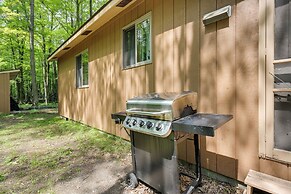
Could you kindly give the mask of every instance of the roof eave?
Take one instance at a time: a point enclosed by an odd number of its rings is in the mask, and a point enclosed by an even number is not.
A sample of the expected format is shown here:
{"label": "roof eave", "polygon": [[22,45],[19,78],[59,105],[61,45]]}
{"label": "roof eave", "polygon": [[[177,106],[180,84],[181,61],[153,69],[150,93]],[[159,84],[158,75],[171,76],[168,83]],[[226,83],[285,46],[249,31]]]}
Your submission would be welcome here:
{"label": "roof eave", "polygon": [[61,45],[49,56],[48,61],[51,61],[56,60],[62,56],[70,50],[75,46],[85,39],[91,34],[96,31],[110,20],[136,1],[137,0],[133,0],[129,1],[127,5],[123,7],[117,7],[117,5],[123,1],[125,0],[111,0],[96,12],[97,13],[93,16],[70,37]]}

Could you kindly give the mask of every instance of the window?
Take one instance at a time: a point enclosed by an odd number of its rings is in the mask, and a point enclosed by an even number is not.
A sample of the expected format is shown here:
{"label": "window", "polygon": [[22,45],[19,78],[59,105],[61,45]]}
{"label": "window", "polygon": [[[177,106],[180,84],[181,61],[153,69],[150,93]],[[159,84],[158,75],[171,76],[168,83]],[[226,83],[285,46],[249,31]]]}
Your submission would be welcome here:
{"label": "window", "polygon": [[274,99],[274,148],[277,149],[291,152],[291,86],[291,24],[291,2],[288,0],[275,0],[275,9],[274,50],[274,71],[273,75],[274,79],[274,87],[273,91]]}
{"label": "window", "polygon": [[[261,97],[260,111],[264,113],[260,117],[265,119],[264,124],[260,124],[260,154],[268,158],[278,160],[289,163],[291,163],[291,83],[291,5],[291,0],[268,0],[261,2],[261,16],[260,20],[264,21],[264,27],[260,27],[260,36],[265,37],[264,43],[260,42],[260,48],[261,52],[260,63],[263,71],[261,71],[261,81],[266,83],[264,85],[265,91],[265,97]],[[264,50],[266,47],[266,53]]]}
{"label": "window", "polygon": [[80,54],[76,56],[76,84],[77,88],[80,88],[85,87],[89,85],[88,80],[89,73],[88,60],[88,50],[85,50]]}
{"label": "window", "polygon": [[143,65],[151,63],[151,13],[149,13],[144,16],[140,18],[123,29],[123,68],[128,68],[136,66]]}

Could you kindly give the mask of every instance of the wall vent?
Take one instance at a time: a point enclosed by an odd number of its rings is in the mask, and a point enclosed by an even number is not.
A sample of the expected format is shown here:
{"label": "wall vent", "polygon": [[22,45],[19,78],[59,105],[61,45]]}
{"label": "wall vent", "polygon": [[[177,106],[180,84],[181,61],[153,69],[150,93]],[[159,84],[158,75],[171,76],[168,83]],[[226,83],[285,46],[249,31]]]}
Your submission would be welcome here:
{"label": "wall vent", "polygon": [[119,7],[124,7],[132,1],[133,0],[123,0],[115,6]]}
{"label": "wall vent", "polygon": [[205,14],[203,17],[203,21],[204,25],[206,25],[211,24],[216,22],[230,17],[231,15],[231,6],[229,5],[224,7],[209,13]]}
{"label": "wall vent", "polygon": [[85,31],[80,35],[87,35],[91,33],[93,31],[91,30],[87,30]]}
{"label": "wall vent", "polygon": [[68,50],[72,47],[66,47],[62,50]]}

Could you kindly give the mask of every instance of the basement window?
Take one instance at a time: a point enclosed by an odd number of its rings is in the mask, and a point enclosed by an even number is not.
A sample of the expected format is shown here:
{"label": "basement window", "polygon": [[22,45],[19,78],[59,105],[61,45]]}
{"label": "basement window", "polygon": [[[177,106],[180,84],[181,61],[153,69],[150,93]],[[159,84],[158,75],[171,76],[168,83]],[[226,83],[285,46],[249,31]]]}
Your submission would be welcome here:
{"label": "basement window", "polygon": [[125,69],[142,65],[145,65],[151,63],[152,56],[151,41],[151,13],[148,13],[130,24],[124,28],[123,29],[123,68]]}
{"label": "basement window", "polygon": [[76,84],[77,88],[81,88],[88,87],[89,83],[88,82],[89,71],[88,62],[88,50],[83,51],[83,52],[76,56]]}

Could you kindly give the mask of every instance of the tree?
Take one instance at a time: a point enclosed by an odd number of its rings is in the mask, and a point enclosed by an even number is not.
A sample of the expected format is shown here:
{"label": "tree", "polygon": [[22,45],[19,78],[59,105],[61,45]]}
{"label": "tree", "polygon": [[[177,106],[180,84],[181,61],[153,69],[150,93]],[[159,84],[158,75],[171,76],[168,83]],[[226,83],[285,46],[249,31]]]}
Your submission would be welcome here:
{"label": "tree", "polygon": [[30,40],[30,65],[31,69],[32,87],[32,96],[33,94],[32,103],[35,106],[39,105],[38,104],[38,95],[36,79],[35,61],[34,38],[34,0],[30,0],[30,24],[29,28]]}
{"label": "tree", "polygon": [[57,62],[47,62],[48,56],[73,33],[103,5],[109,0],[99,0],[95,1],[89,0],[74,0],[74,1],[60,0],[0,0],[0,71],[4,70],[19,69],[20,72],[16,80],[15,84],[12,84],[12,96],[22,103],[32,102],[36,105],[40,96],[39,100],[46,102],[57,100]]}

